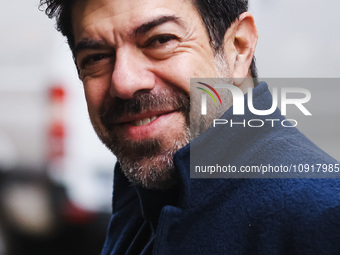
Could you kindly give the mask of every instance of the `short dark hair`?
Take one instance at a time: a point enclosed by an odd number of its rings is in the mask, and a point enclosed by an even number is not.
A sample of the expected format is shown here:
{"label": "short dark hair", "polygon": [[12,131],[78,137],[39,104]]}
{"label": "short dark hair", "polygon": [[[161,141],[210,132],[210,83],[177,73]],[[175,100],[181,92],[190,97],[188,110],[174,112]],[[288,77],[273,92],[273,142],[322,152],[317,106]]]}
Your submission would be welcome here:
{"label": "short dark hair", "polygon": [[[188,0],[193,2],[194,5],[200,14],[208,33],[211,45],[215,52],[220,51],[224,41],[224,35],[227,30],[240,14],[248,10],[248,0]],[[67,37],[68,43],[72,51],[75,45],[72,27],[71,14],[72,6],[76,0],[40,0],[40,7],[46,5],[45,12],[49,18],[56,18],[56,22],[57,30]],[[250,66],[251,75],[253,78],[257,78],[257,71],[255,63],[255,57],[254,57]]]}

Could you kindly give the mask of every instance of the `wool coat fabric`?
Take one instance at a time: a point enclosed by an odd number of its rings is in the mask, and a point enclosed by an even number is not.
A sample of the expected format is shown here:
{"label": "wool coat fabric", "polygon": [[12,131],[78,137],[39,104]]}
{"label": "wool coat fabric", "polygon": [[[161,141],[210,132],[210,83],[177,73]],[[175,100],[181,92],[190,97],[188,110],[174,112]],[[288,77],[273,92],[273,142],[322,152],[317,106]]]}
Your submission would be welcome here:
{"label": "wool coat fabric", "polygon": [[[214,254],[265,254],[276,255],[299,254],[340,254],[340,182],[338,178],[319,178],[327,176],[316,173],[305,173],[285,177],[281,173],[267,177],[260,173],[254,175],[230,176],[224,173],[218,178],[190,178],[190,171],[194,170],[193,164],[211,164],[230,165],[235,167],[269,165],[275,166],[301,164],[307,165],[324,164],[337,166],[338,162],[326,154],[310,141],[294,127],[284,127],[280,123],[284,118],[278,109],[269,116],[255,116],[247,108],[244,116],[233,116],[232,107],[221,118],[241,122],[245,119],[278,119],[274,126],[267,124],[260,128],[245,127],[241,125],[221,125],[211,128],[176,153],[174,159],[180,185],[175,189],[166,191],[151,191],[131,185],[117,164],[115,170],[113,200],[113,212],[102,254],[149,254],[168,255],[181,254],[185,255]],[[272,98],[266,83],[260,83],[253,91],[254,105],[255,109],[269,109],[272,103]],[[329,177],[337,177],[339,173],[333,173]]]}

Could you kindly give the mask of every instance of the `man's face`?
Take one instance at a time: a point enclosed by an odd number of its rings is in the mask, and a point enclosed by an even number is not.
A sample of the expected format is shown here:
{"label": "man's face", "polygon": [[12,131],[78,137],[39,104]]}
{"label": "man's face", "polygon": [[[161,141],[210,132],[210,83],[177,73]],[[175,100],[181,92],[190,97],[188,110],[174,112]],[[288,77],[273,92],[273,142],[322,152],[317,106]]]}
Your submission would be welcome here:
{"label": "man's face", "polygon": [[176,178],[172,161],[173,155],[177,150],[187,144],[189,140],[188,124],[189,120],[190,77],[216,77],[216,63],[206,30],[200,16],[190,1],[186,0],[86,0],[76,2],[72,15],[75,44],[74,54],[83,84],[91,121],[99,137],[116,155],[127,177],[135,184],[154,189],[166,188],[174,185]]}

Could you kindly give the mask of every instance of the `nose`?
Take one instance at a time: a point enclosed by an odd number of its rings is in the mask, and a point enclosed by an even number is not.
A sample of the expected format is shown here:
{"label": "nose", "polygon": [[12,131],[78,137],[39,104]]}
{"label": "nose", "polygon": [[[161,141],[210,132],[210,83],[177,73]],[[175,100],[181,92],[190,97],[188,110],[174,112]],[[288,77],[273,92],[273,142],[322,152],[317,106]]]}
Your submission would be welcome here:
{"label": "nose", "polygon": [[127,100],[133,98],[134,94],[138,91],[143,90],[152,90],[154,86],[155,81],[152,73],[149,69],[149,64],[146,57],[142,53],[137,50],[130,49],[126,47],[117,49],[114,70],[112,74],[112,78],[111,82],[110,93],[112,97],[116,97]]}

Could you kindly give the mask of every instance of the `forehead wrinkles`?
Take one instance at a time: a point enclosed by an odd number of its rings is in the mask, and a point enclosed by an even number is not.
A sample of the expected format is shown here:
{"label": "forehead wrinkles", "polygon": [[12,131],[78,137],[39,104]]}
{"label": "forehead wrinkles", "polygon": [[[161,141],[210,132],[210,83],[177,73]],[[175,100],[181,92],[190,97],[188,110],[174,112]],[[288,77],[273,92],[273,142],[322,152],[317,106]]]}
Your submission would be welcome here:
{"label": "forehead wrinkles", "polygon": [[79,42],[81,39],[88,38],[96,39],[105,41],[106,43],[115,47],[126,39],[131,40],[132,31],[139,25],[155,17],[163,15],[174,15],[179,17],[184,20],[189,27],[194,28],[204,23],[191,0],[103,0],[78,0],[74,5],[72,11],[72,20],[75,43]]}
{"label": "forehead wrinkles", "polygon": [[97,15],[105,17],[106,16],[114,16],[125,13],[129,12],[133,8],[138,8],[142,5],[140,0],[134,3],[128,0],[121,1],[121,5],[119,0],[77,0],[73,6],[72,10],[72,14],[80,14],[80,17],[85,17],[93,15],[93,16]]}
{"label": "forehead wrinkles", "polygon": [[[113,26],[118,26],[124,30],[129,24],[129,22],[123,22],[133,18],[131,10],[128,5],[119,6],[119,8],[115,8],[114,1],[110,4],[109,1],[101,0],[88,0],[84,1],[78,0],[74,5],[72,9],[72,23],[74,34],[76,39],[85,33],[90,32],[92,33],[102,31],[106,29],[112,32]],[[133,8],[137,8],[141,4],[136,3]],[[124,19],[119,19],[119,16],[122,16],[125,15]]]}

